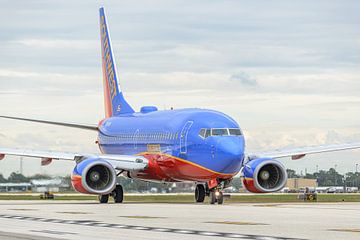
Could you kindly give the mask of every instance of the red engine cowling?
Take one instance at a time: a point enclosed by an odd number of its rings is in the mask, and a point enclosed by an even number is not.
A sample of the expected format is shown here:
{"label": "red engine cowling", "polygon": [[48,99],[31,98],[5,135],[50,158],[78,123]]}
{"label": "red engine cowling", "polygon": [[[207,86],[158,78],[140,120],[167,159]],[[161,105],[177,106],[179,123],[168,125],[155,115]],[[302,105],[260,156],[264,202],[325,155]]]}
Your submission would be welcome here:
{"label": "red engine cowling", "polygon": [[271,158],[259,158],[249,161],[245,166],[243,170],[243,184],[248,191],[256,193],[266,193],[275,192],[280,190],[286,185],[287,179],[287,175],[285,167],[279,162]]}
{"label": "red engine cowling", "polygon": [[102,195],[111,193],[114,189],[116,185],[116,173],[114,167],[109,163],[105,160],[97,158],[89,158],[82,161],[76,165],[73,171],[71,178],[73,188],[77,191],[82,193],[91,194],[98,194]]}

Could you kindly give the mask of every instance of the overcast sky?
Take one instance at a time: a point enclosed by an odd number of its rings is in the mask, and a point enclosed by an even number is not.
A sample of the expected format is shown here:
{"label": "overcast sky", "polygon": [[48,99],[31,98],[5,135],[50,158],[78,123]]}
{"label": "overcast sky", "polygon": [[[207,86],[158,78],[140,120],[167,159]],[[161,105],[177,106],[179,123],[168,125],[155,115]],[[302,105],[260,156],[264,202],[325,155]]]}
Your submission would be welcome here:
{"label": "overcast sky", "polygon": [[[5,1],[0,4],[0,114],[54,120],[96,123],[104,116],[100,51],[98,8],[104,4],[106,8],[121,85],[128,102],[137,109],[144,105],[157,105],[160,109],[194,107],[215,109],[227,113],[238,121],[245,133],[249,152],[287,147],[360,141],[360,5],[359,1],[227,1],[167,1],[30,1]],[[0,120],[0,146],[88,152],[97,152],[96,133],[43,125]],[[360,150],[311,156],[296,162],[285,160],[285,165],[298,171],[314,172],[317,164],[321,170],[336,166],[340,172],[354,171],[356,163],[360,164]],[[38,160],[24,159],[23,171],[27,175],[36,173],[65,174],[71,172],[74,163],[60,162],[41,168]],[[0,173],[7,175],[13,171],[20,171],[18,158],[8,158],[0,162]]]}

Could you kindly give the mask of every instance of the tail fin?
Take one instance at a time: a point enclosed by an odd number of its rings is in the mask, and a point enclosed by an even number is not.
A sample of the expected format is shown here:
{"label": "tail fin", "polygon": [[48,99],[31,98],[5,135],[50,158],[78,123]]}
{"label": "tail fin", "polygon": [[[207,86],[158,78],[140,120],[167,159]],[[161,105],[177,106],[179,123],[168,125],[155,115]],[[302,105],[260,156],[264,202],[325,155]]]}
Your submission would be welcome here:
{"label": "tail fin", "polygon": [[101,47],[102,56],[103,78],[104,91],[105,103],[105,111],[106,117],[116,116],[122,114],[134,113],[134,111],[130,105],[126,101],[122,93],[118,83],[118,78],[115,60],[112,49],[111,41],[104,8],[102,6],[99,11],[100,11],[100,25]]}

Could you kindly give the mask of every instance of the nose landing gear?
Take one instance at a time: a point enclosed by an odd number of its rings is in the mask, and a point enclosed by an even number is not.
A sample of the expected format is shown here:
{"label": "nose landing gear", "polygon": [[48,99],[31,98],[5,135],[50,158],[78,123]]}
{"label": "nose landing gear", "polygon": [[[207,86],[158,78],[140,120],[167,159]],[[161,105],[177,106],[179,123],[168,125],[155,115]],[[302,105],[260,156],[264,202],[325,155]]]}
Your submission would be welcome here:
{"label": "nose landing gear", "polygon": [[195,190],[195,200],[197,203],[201,203],[204,202],[205,198],[205,196],[208,196],[209,198],[209,202],[210,204],[214,204],[216,203],[220,205],[224,203],[224,197],[231,197],[228,195],[224,196],[223,189],[229,185],[230,184],[224,185],[226,184],[221,183],[211,189],[209,189],[209,187],[207,183],[203,184],[197,184]]}
{"label": "nose landing gear", "polygon": [[210,191],[209,196],[209,203],[212,204],[218,203],[219,205],[223,204],[224,200],[224,197],[223,192],[216,189],[214,189]]}

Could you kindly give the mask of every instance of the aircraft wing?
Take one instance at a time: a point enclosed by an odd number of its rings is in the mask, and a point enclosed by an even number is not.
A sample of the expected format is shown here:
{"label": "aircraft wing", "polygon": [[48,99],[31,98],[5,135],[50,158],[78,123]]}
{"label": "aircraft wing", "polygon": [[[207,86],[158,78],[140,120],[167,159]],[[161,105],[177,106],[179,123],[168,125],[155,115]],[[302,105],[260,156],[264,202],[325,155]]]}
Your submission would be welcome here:
{"label": "aircraft wing", "polygon": [[93,124],[83,124],[77,123],[61,122],[44,120],[34,119],[24,118],[8,116],[0,116],[0,118],[16,120],[27,121],[39,123],[49,124],[75,128],[98,131],[98,129],[97,125]]}
{"label": "aircraft wing", "polygon": [[136,171],[145,169],[148,165],[148,160],[142,156],[128,155],[122,155],[100,154],[91,154],[73,153],[65,152],[45,151],[29,150],[13,148],[0,148],[0,160],[4,158],[7,155],[21,156],[28,157],[41,158],[42,162],[41,161],[42,165],[47,165],[53,160],[70,160],[78,162],[87,158],[99,158],[108,161],[115,169],[119,170],[132,171]]}
{"label": "aircraft wing", "polygon": [[339,144],[327,145],[313,146],[297,148],[287,149],[280,149],[272,151],[266,152],[262,152],[253,154],[249,154],[249,156],[262,156],[274,158],[278,158],[291,157],[293,161],[294,160],[297,160],[302,158],[310,154],[314,154],[328,152],[332,152],[346,150],[356,149],[360,148],[360,142],[356,143],[351,143]]}

